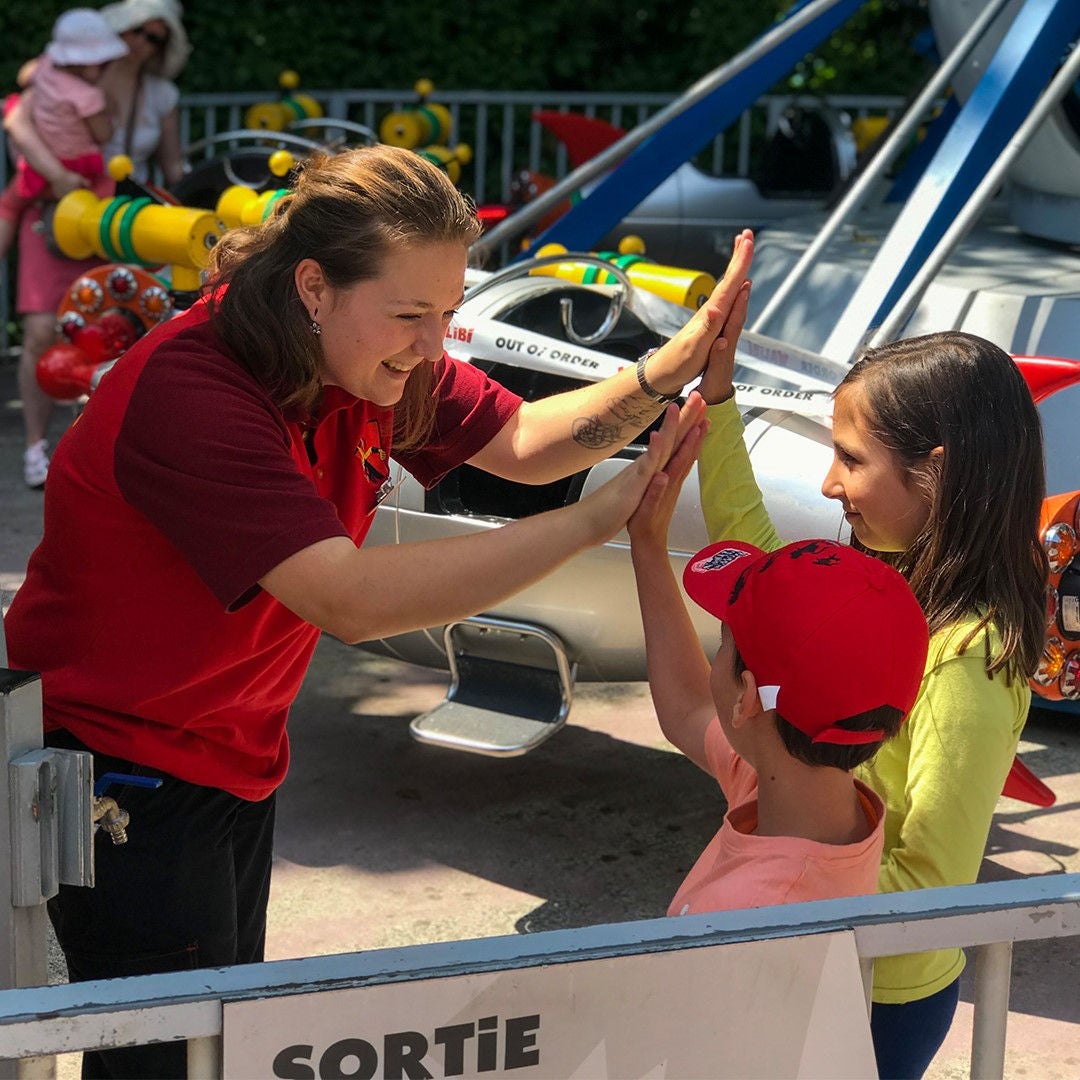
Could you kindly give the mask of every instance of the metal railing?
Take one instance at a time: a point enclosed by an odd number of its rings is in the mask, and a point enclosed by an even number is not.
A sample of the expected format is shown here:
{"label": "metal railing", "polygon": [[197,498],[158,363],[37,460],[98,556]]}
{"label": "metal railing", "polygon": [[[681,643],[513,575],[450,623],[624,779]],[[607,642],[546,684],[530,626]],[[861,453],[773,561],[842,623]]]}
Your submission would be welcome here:
{"label": "metal railing", "polygon": [[[537,111],[575,112],[630,130],[676,99],[677,94],[606,94],[599,92],[566,93],[477,91],[434,92],[432,98],[447,108],[452,119],[451,143],[465,141],[473,150],[466,186],[477,202],[508,199],[514,173],[521,169],[549,171],[558,179],[569,167],[565,147],[555,145],[532,116]],[[765,96],[742,115],[731,131],[717,133],[700,165],[714,175],[750,176],[756,143],[774,133],[782,113],[792,107],[833,109],[857,119],[873,114],[892,116],[904,106],[901,96],[819,96],[790,94]],[[181,135],[185,144],[242,126],[246,108],[268,98],[264,93],[186,95],[181,102]],[[357,89],[310,93],[321,104],[328,119],[352,120],[376,131],[386,113],[410,107],[417,98],[411,91]],[[492,186],[490,164],[495,163],[499,183]]]}
{"label": "metal railing", "polygon": [[[565,147],[546,132],[532,115],[540,110],[573,112],[604,120],[627,130],[641,123],[673,101],[677,94],[607,94],[600,92],[567,92],[436,91],[431,98],[448,108],[452,122],[451,143],[465,142],[473,152],[461,182],[478,203],[510,200],[512,178],[522,168],[562,178],[571,168]],[[788,94],[765,96],[747,110],[730,130],[718,133],[696,163],[710,175],[751,176],[758,150],[776,130],[783,113],[791,107],[831,109],[857,119],[872,115],[894,116],[904,104],[901,96],[817,96]],[[181,138],[184,146],[244,127],[244,116],[249,106],[275,98],[271,92],[185,94],[180,101]],[[327,119],[348,120],[376,130],[386,113],[414,105],[418,96],[411,90],[351,89],[307,92],[319,102]],[[10,352],[9,326],[14,310],[13,261],[0,269],[0,358]],[[0,184],[6,182],[11,170],[3,133],[0,128]],[[203,156],[223,153],[227,144],[208,147]]]}
{"label": "metal railing", "polygon": [[956,946],[972,948],[976,954],[974,1021],[970,1076],[985,1080],[1003,1076],[1013,942],[1080,936],[1080,874],[1038,876],[1020,880],[588,927],[580,929],[416,946],[100,982],[0,991],[0,1058],[27,1060],[22,1076],[41,1068],[41,1056],[159,1041],[187,1040],[189,1076],[222,1076],[223,1003],[546,966],[746,942],[851,933],[866,980],[874,957]]}

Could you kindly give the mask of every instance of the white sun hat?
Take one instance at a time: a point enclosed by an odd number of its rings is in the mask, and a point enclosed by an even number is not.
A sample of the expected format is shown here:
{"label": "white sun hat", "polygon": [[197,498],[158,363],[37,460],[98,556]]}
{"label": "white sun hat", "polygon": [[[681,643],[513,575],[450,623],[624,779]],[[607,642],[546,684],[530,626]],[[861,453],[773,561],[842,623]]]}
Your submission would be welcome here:
{"label": "white sun hat", "polygon": [[153,20],[162,20],[169,27],[169,39],[163,50],[146,64],[148,70],[167,79],[175,79],[183,69],[191,52],[191,47],[182,23],[183,7],[179,0],[122,0],[102,7],[101,12],[114,32],[121,34],[138,28]]}
{"label": "white sun hat", "polygon": [[61,66],[105,64],[127,54],[128,47],[99,12],[88,8],[75,8],[65,12],[58,17],[53,27],[52,38],[45,50],[46,54],[54,64]]}

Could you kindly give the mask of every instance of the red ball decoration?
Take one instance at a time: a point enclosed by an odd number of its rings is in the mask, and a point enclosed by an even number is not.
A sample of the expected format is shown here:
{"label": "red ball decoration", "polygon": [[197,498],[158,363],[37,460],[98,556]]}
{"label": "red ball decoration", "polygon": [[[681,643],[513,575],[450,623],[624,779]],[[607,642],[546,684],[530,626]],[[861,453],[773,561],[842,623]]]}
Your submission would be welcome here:
{"label": "red ball decoration", "polygon": [[115,354],[111,350],[111,344],[107,334],[100,324],[95,322],[87,325],[76,331],[71,340],[72,344],[81,349],[92,363],[97,364],[114,358]]}
{"label": "red ball decoration", "polygon": [[58,400],[74,400],[88,392],[95,365],[85,351],[72,343],[59,343],[49,348],[39,357],[36,367],[36,375],[39,386],[49,396]]}
{"label": "red ball decoration", "polygon": [[136,325],[137,320],[121,311],[108,311],[101,316],[97,323],[108,339],[110,346],[110,358],[115,358],[128,349],[137,339],[143,331],[141,325]]}
{"label": "red ball decoration", "polygon": [[66,339],[70,341],[76,332],[86,324],[86,319],[76,311],[68,310],[60,318],[58,323],[60,331]]}

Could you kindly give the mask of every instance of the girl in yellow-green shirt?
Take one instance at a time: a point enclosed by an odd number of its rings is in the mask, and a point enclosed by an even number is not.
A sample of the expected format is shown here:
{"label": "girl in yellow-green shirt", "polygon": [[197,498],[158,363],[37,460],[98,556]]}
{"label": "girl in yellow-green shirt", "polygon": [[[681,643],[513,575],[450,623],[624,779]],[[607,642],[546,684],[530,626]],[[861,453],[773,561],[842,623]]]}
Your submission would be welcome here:
{"label": "girl in yellow-green shirt", "polygon": [[[1045,486],[1040,422],[1028,388],[1011,357],[986,340],[959,332],[943,332],[867,350],[835,391],[833,425],[834,460],[822,484],[822,493],[841,502],[854,544],[893,565],[906,576],[928,619],[932,642],[920,694],[899,734],[856,771],[886,802],[886,839],[878,883],[881,892],[973,883],[978,873],[994,807],[1012,762],[1031,698],[1027,680],[1036,668],[1044,637],[1047,564],[1037,533]],[[876,961],[871,1022],[881,1078],[920,1077],[945,1038],[955,1010],[964,953],[955,948]],[[743,424],[732,394],[733,347],[717,351],[700,387],[711,420],[698,465],[702,504],[710,539],[739,539],[770,550],[782,545],[764,508],[743,439]],[[741,328],[748,292],[746,288],[723,334],[732,343]]]}

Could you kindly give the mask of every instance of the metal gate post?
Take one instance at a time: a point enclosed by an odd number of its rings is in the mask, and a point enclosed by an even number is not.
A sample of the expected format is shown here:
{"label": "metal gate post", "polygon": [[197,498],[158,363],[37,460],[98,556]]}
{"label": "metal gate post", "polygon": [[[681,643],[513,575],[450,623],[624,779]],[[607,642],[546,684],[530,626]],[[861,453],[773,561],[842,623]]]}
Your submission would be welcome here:
{"label": "metal gate post", "polygon": [[13,852],[14,823],[8,769],[10,762],[42,746],[42,714],[39,674],[2,668],[0,673],[0,780],[4,797],[0,798],[0,921],[3,925],[0,935],[0,987],[9,988],[46,984],[47,978],[46,959],[45,908],[41,904],[31,907],[13,906],[15,886]]}
{"label": "metal gate post", "polygon": [[[18,816],[13,807],[13,795],[9,781],[9,763],[42,746],[42,716],[39,674],[0,668],[0,987],[7,988],[44,985],[47,981],[46,910],[44,903],[28,906],[15,906],[16,875],[14,853]],[[55,1058],[31,1058],[19,1063],[11,1060],[0,1061],[0,1077],[55,1077]]]}
{"label": "metal gate post", "polygon": [[975,975],[971,1070],[972,1080],[1000,1080],[1004,1075],[1004,1062],[1013,948],[1012,940],[978,946]]}

